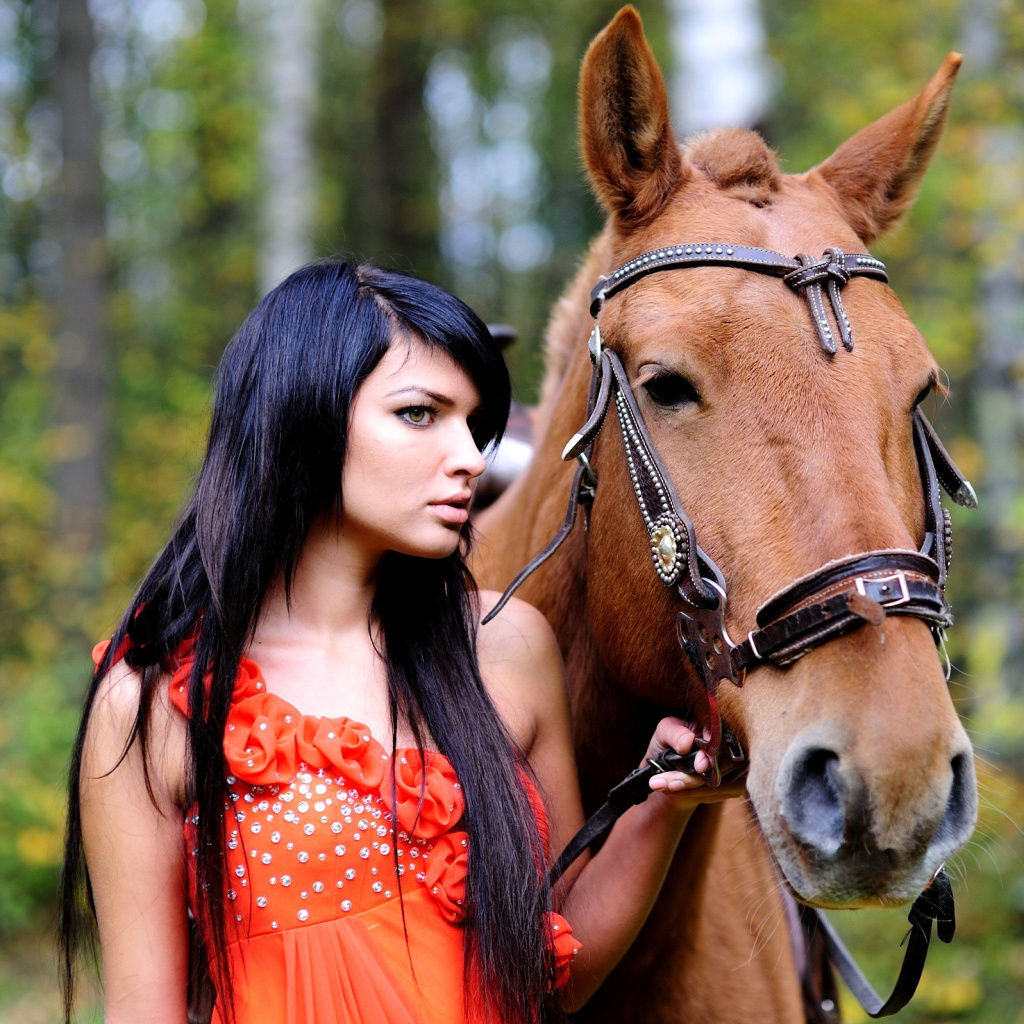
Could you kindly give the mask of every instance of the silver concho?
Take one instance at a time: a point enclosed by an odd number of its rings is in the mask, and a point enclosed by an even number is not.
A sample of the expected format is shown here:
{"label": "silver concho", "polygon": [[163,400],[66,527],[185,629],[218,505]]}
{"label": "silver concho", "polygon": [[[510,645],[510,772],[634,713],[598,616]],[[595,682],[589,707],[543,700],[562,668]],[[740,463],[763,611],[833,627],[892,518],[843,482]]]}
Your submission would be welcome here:
{"label": "silver concho", "polygon": [[659,577],[665,585],[673,585],[680,576],[686,556],[686,539],[674,517],[662,514],[654,523],[650,532],[650,545],[653,562]]}

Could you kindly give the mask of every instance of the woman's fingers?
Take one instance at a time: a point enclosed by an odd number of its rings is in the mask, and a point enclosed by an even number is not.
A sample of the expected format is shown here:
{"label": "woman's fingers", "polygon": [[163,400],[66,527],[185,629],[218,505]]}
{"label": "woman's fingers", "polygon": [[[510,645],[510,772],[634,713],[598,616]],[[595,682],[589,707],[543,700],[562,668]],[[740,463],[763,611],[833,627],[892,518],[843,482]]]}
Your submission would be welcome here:
{"label": "woman's fingers", "polygon": [[655,776],[650,781],[650,787],[653,791],[670,792],[678,792],[703,786],[703,780],[697,776],[689,775],[679,772],[666,772]]}
{"label": "woman's fingers", "polygon": [[[674,717],[666,717],[659,722],[647,753],[647,758],[653,758],[664,750],[671,749],[681,755],[689,753],[696,737],[691,725],[681,719]],[[698,751],[694,764],[695,773],[701,773],[711,767],[711,761],[704,751]],[[677,772],[665,773],[665,777],[689,778]],[[654,787],[652,779],[652,788],[664,788],[666,786]],[[688,788],[683,786],[676,786],[677,789]],[[700,784],[699,779],[693,784]]]}

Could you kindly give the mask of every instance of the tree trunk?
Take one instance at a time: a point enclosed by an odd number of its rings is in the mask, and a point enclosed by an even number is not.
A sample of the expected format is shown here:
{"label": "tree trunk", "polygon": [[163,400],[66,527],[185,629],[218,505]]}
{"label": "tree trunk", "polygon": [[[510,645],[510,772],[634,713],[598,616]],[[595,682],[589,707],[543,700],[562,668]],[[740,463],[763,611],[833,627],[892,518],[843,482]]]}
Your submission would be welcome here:
{"label": "tree trunk", "polygon": [[92,589],[88,576],[102,545],[107,497],[105,466],[109,425],[110,373],[106,318],[108,266],[104,235],[103,183],[99,157],[99,116],[92,97],[90,66],[96,44],[87,0],[58,0],[58,52],[54,82],[55,99],[61,115],[62,175],[60,201],[56,209],[57,233],[61,247],[61,274],[56,301],[56,355],[53,382],[53,435],[54,547],[64,566],[61,583],[74,589]]}
{"label": "tree trunk", "polygon": [[262,0],[260,52],[264,78],[265,111],[261,143],[263,168],[262,233],[259,267],[261,289],[264,294],[313,256],[311,234],[313,226],[315,174],[311,143],[311,130],[317,91],[316,0]]}
{"label": "tree trunk", "polygon": [[671,100],[673,119],[684,135],[724,126],[757,128],[768,110],[770,85],[766,64],[766,36],[759,0],[717,0],[713,4],[700,0],[668,0],[667,7],[675,66],[671,84]]}
{"label": "tree trunk", "polygon": [[[1020,515],[1020,497],[1024,490],[1024,389],[1019,368],[1024,364],[1024,279],[1021,272],[1024,244],[1016,228],[1020,217],[1015,213],[1024,185],[1024,128],[1014,120],[977,129],[976,157],[988,183],[987,200],[978,223],[978,239],[982,260],[980,300],[980,336],[974,380],[974,406],[978,436],[985,460],[980,492],[980,511],[987,529],[988,555],[972,572],[982,580],[983,596],[975,611],[976,621],[993,624],[1001,634],[1004,647],[1000,676],[1007,693],[1021,694],[1021,671],[1024,666],[1024,628],[1021,621],[1021,568],[1024,563],[1024,546]],[[967,76],[995,76],[1004,61],[1006,8],[996,0],[972,0],[964,6],[962,40]]]}
{"label": "tree trunk", "polygon": [[429,138],[428,120],[423,95],[433,36],[430,5],[422,0],[389,0],[384,6],[384,31],[376,62],[378,89],[375,130],[375,163],[365,169],[370,178],[365,182],[370,199],[366,212],[376,223],[364,225],[376,259],[406,267],[431,280],[438,279],[438,219],[436,162]]}

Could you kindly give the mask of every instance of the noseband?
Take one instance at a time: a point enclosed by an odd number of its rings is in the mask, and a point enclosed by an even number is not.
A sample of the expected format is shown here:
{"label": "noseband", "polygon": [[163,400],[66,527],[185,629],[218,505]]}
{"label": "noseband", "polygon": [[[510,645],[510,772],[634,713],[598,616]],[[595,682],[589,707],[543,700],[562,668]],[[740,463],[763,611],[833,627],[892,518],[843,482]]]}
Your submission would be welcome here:
{"label": "noseband", "polygon": [[[723,741],[736,768],[747,760],[741,745],[720,720],[717,689],[723,680],[742,687],[748,671],[766,662],[784,668],[823,644],[869,623],[879,625],[890,615],[915,617],[927,623],[938,646],[953,619],[945,588],[952,548],[950,513],[941,505],[940,484],[957,504],[976,509],[978,499],[919,407],[912,414],[913,439],[925,498],[925,535],[919,550],[883,549],[836,559],[781,589],[758,609],[755,628],[736,644],[726,627],[727,587],[723,574],[697,543],[694,529],[645,424],[619,356],[603,345],[599,324],[595,323],[588,344],[592,367],[586,422],[564,447],[562,460],[577,460],[565,521],[548,546],[521,570],[482,622],[494,617],[524,580],[556,551],[572,531],[580,504],[588,516],[596,494],[597,477],[591,464],[592,448],[614,402],[633,490],[649,542],[654,571],[665,586],[675,588],[681,603],[676,622],[677,639],[704,686],[707,698],[706,736],[697,742],[713,762],[704,777],[710,786],[720,784],[719,754]],[[776,276],[806,299],[821,347],[830,358],[837,354],[836,334],[847,352],[854,348],[852,329],[841,300],[840,291],[855,275],[888,282],[886,266],[872,255],[829,248],[818,261],[803,253],[792,259],[771,250],[720,243],[678,244],[643,253],[599,279],[592,291],[590,313],[597,321],[605,301],[649,274],[666,270],[718,266]],[[923,968],[934,919],[940,939],[948,943],[953,937],[953,896],[942,867],[910,910],[911,936],[894,992],[883,1002],[864,978],[824,915],[804,907],[799,911],[805,930],[822,938],[831,959],[871,1018],[892,1015],[910,1000]],[[686,760],[668,752],[638,769],[610,792],[609,799],[571,842],[551,872],[552,881],[629,806],[649,796],[649,778],[663,770],[693,771],[692,752]],[[804,978],[807,1020],[833,1019],[833,1002],[812,999]]]}

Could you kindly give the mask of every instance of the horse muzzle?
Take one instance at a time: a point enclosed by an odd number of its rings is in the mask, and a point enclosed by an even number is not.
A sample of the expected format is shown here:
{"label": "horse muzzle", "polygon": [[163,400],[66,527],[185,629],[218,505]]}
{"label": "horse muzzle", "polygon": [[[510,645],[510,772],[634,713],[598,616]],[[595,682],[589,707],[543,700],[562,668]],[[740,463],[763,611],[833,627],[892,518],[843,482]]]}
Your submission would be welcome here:
{"label": "horse muzzle", "polygon": [[[772,787],[758,786],[756,766],[752,767],[751,796],[773,854],[794,894],[802,901],[820,907],[847,908],[901,904],[915,898],[941,864],[960,850],[973,832],[977,814],[976,782],[972,750],[962,728],[941,754],[937,750],[927,766],[896,755],[891,764],[866,764],[846,742],[847,729],[827,720],[804,730],[793,739],[781,760]],[[757,793],[768,787],[768,801],[758,801]]]}

